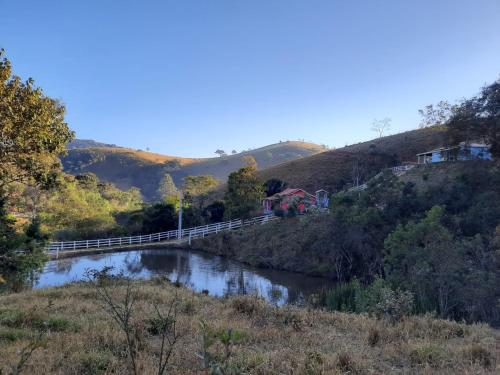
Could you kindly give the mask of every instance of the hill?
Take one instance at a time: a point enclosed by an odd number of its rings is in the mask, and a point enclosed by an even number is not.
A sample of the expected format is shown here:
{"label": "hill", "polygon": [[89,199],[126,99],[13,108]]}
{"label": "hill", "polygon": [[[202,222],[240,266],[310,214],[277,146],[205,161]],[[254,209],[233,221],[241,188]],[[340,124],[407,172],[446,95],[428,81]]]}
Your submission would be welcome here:
{"label": "hill", "polygon": [[103,143],[92,140],[84,139],[74,139],[73,141],[69,142],[67,146],[66,147],[68,150],[84,148],[102,148],[113,147],[117,147],[116,145]]}
{"label": "hill", "polygon": [[72,174],[79,174],[89,172],[95,173],[102,181],[110,182],[122,189],[138,187],[146,200],[154,199],[160,179],[166,173],[170,173],[177,186],[181,186],[183,177],[190,175],[212,175],[219,180],[224,181],[231,172],[243,166],[245,156],[253,156],[261,169],[271,167],[280,163],[301,158],[324,151],[323,146],[305,142],[291,141],[274,144],[253,150],[221,157],[201,159],[175,157],[118,147],[107,147],[75,148],[69,149],[67,154],[61,158],[65,171]]}
{"label": "hill", "polygon": [[430,127],[397,134],[320,153],[303,159],[286,162],[258,172],[262,182],[272,178],[277,178],[288,182],[289,186],[303,188],[312,192],[319,189],[325,189],[331,192],[336,192],[352,184],[355,175],[359,176],[361,182],[365,182],[386,167],[397,165],[406,162],[414,162],[418,153],[441,146],[445,143],[445,129],[441,127]]}
{"label": "hill", "polygon": [[[401,176],[387,169],[368,181],[366,191],[342,192],[332,197],[329,212],[296,216],[290,212],[284,220],[264,226],[256,226],[243,231],[221,233],[216,236],[196,239],[192,242],[192,248],[235,259],[253,266],[274,268],[332,278],[340,282],[355,279],[368,284],[381,277],[394,287],[407,290],[415,295],[415,311],[421,313],[436,311],[443,317],[473,322],[481,320],[500,327],[499,305],[494,303],[500,296],[497,286],[499,282],[500,248],[500,167],[493,161],[469,161],[419,165]],[[450,304],[443,303],[443,295]],[[441,289],[445,283],[448,290]]]}

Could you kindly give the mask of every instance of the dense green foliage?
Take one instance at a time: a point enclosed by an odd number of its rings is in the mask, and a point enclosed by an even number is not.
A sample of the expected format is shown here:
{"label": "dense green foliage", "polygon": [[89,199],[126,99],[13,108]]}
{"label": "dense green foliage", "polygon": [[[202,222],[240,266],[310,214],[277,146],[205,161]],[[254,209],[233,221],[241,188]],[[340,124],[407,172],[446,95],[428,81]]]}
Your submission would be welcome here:
{"label": "dense green foliage", "polygon": [[491,152],[496,158],[500,157],[500,79],[483,88],[478,96],[462,101],[459,105],[453,106],[450,117],[447,122],[447,126],[451,141],[455,143],[466,141],[482,140],[491,145]]}
{"label": "dense green foliage", "polygon": [[5,200],[0,197],[0,285],[6,283],[12,288],[16,289],[20,287],[33,270],[38,269],[42,266],[46,258],[41,249],[47,238],[40,231],[40,227],[38,219],[33,220],[31,224],[21,233],[15,228],[15,219],[6,212],[5,207]]}
{"label": "dense green foliage", "polygon": [[500,295],[496,285],[500,285],[498,239],[500,228],[500,171],[494,163],[480,161],[414,168],[405,178],[398,178],[389,170],[370,182],[368,189],[362,192],[339,194],[332,198],[330,213],[295,218],[234,234],[225,233],[218,236],[197,241],[196,246],[220,254],[228,255],[253,265],[285,269],[330,277],[344,283],[355,278],[367,286],[378,277],[384,277],[393,291],[398,288],[411,292],[415,300],[414,308],[416,312],[434,311],[441,316],[472,321],[483,320],[498,324],[500,319],[498,302]]}
{"label": "dense green foliage", "polygon": [[157,199],[163,201],[174,198],[175,199],[179,196],[179,192],[170,174],[166,173],[162,178],[159,183],[157,191]]}
{"label": "dense green foliage", "polygon": [[198,176],[188,176],[184,177],[183,182],[183,188],[184,198],[186,203],[200,214],[208,200],[209,193],[215,189],[219,185],[219,181],[210,175],[202,175]]}
{"label": "dense green foliage", "polygon": [[388,318],[391,320],[400,320],[402,317],[410,315],[413,311],[414,299],[412,292],[392,288],[390,284],[384,279],[378,277],[370,284],[364,287],[356,278],[347,283],[340,283],[334,289],[328,290],[323,290],[311,298],[311,303],[317,307],[326,307],[331,310],[347,312],[368,313],[376,316],[380,318]]}
{"label": "dense green foliage", "polygon": [[18,76],[12,75],[12,69],[9,59],[3,58],[3,49],[0,54],[0,191],[4,195],[4,189],[13,182],[28,182],[47,185],[54,181],[60,166],[58,156],[65,148],[66,143],[72,139],[73,135],[64,120],[65,107],[57,101],[44,95],[42,90],[34,86],[34,82],[31,78],[24,82]]}
{"label": "dense green foliage", "polygon": [[248,165],[229,175],[227,186],[227,192],[225,196],[226,214],[227,218],[244,218],[248,216],[259,208],[260,202],[264,195],[264,190],[263,186],[256,176],[256,167],[253,165]]}
{"label": "dense green foliage", "polygon": [[57,187],[45,193],[39,191],[38,213],[40,217],[43,231],[49,234],[56,239],[89,239],[121,234],[127,232],[125,215],[141,208],[142,202],[139,191],[135,189],[125,192],[118,189],[111,184],[99,182],[96,176],[91,174],[75,176],[66,175],[60,179]]}
{"label": "dense green foliage", "polygon": [[42,253],[43,238],[39,234],[39,224],[36,219],[24,233],[15,228],[15,222],[7,213],[8,199],[12,184],[17,183],[30,184],[34,186],[48,187],[54,184],[60,168],[58,156],[64,149],[67,142],[74,136],[64,121],[65,108],[57,101],[44,95],[41,89],[34,86],[34,82],[31,78],[24,82],[17,76],[13,75],[10,61],[3,57],[3,49],[0,53],[0,260],[0,273],[7,277],[11,274],[22,276],[41,265],[44,257]]}
{"label": "dense green foliage", "polygon": [[266,197],[272,196],[273,195],[282,191],[289,186],[288,185],[285,181],[284,181],[274,178],[272,178],[264,182],[264,186]]}
{"label": "dense green foliage", "polygon": [[145,208],[142,212],[142,226],[140,232],[145,234],[150,233],[155,233],[175,229],[177,228],[177,215],[175,207],[171,204],[165,203],[155,204],[151,206]]}

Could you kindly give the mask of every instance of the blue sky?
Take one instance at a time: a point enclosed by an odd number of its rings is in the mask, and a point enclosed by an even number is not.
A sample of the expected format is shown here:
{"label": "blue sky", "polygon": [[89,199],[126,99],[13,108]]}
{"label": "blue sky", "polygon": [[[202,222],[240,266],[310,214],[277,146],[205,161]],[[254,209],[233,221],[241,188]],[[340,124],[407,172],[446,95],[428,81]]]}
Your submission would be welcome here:
{"label": "blue sky", "polygon": [[216,149],[241,150],[289,139],[302,139],[337,147],[375,137],[369,126],[374,118],[392,117],[392,133],[416,128],[419,122],[418,109],[443,99],[452,101],[475,94],[481,86],[500,77],[500,1],[494,0],[334,1],[212,0],[72,1],[30,0],[0,0],[0,42],[21,78],[33,77],[48,95],[61,99],[67,106],[67,120],[78,136],[172,155],[191,156],[213,156]]}

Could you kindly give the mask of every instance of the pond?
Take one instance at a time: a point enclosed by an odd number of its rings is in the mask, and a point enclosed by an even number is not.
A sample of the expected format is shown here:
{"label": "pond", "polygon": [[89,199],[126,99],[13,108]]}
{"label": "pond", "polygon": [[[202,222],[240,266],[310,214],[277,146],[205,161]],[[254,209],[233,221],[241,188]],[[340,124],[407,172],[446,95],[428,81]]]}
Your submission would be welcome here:
{"label": "pond", "polygon": [[327,279],[311,277],[296,273],[284,271],[256,268],[225,258],[205,253],[170,248],[164,249],[144,250],[88,255],[49,261],[34,282],[34,288],[40,288],[63,285],[70,282],[84,280],[86,271],[90,269],[100,270],[106,267],[113,267],[113,272],[117,273],[121,271],[132,278],[145,279],[157,276],[164,276],[198,292],[205,290],[211,295],[220,297],[229,295],[256,294],[270,302],[278,305],[289,304],[302,304],[308,296],[324,287],[328,288],[333,287],[333,282]]}

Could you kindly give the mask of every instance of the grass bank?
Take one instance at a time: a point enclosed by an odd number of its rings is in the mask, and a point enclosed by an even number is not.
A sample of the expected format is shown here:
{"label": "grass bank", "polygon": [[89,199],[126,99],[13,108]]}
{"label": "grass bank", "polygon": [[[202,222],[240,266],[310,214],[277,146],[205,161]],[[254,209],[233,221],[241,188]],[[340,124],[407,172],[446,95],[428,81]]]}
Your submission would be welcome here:
{"label": "grass bank", "polygon": [[[175,297],[177,304],[176,329],[179,336],[168,365],[168,373],[179,374],[209,373],[203,360],[209,358],[212,369],[215,365],[227,374],[324,374],[338,373],[361,374],[416,374],[480,374],[497,373],[500,369],[500,332],[485,325],[468,325],[425,317],[410,317],[394,324],[362,315],[326,312],[318,310],[292,307],[277,308],[253,297],[239,297],[220,299],[179,288],[165,281],[133,282],[135,303],[131,319],[137,350],[137,364],[140,374],[157,374],[159,338],[157,330],[152,328],[157,307],[161,310],[167,308]],[[94,287],[86,282],[60,287],[0,296],[0,368],[8,375],[10,367],[19,363],[20,357],[39,334],[43,331],[43,339],[23,366],[21,372],[27,374],[129,374],[126,339],[116,323],[102,308]],[[125,285],[112,288],[111,297],[120,300],[126,291]]]}
{"label": "grass bank", "polygon": [[238,231],[224,232],[214,236],[192,240],[191,248],[197,250],[231,258],[243,263],[258,267],[284,270],[322,277],[335,278],[335,267],[331,249],[331,234],[332,221],[329,215],[316,215],[288,218],[261,226],[255,226]]}

